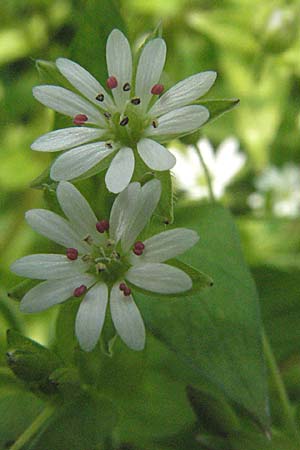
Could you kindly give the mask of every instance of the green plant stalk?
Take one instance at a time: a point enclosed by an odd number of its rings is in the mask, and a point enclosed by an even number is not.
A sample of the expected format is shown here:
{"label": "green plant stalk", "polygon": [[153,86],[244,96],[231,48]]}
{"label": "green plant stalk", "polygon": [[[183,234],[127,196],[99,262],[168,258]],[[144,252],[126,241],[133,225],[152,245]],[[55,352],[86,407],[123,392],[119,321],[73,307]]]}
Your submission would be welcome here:
{"label": "green plant stalk", "polygon": [[54,411],[55,411],[55,406],[53,405],[48,405],[32,423],[15,442],[10,448],[10,450],[19,450],[23,449],[25,445],[29,443],[32,438],[37,434],[45,422],[52,416]]}
{"label": "green plant stalk", "polygon": [[265,332],[263,332],[263,346],[265,358],[269,369],[269,373],[271,378],[272,383],[275,389],[282,408],[282,412],[283,422],[286,428],[297,440],[300,444],[300,433],[295,421],[293,413],[291,404],[283,381],[274,355],[272,349]]}
{"label": "green plant stalk", "polygon": [[213,191],[211,177],[209,171],[201,153],[200,149],[195,145],[194,146],[194,147],[198,155],[200,162],[200,163],[203,168],[207,182],[209,193],[210,201],[213,203],[217,202]]}

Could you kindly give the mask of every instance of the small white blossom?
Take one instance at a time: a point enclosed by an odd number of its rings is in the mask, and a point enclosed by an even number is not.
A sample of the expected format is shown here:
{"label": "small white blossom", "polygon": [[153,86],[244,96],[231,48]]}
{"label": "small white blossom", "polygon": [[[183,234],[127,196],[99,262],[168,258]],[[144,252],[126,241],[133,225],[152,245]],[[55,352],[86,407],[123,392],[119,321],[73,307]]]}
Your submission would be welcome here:
{"label": "small white blossom", "polygon": [[282,169],[272,166],[265,169],[255,181],[255,185],[257,192],[251,194],[248,199],[248,203],[250,207],[256,210],[263,210],[270,204],[273,215],[281,217],[300,217],[300,169],[292,163],[287,163]]}
{"label": "small white blossom", "polygon": [[[213,192],[216,198],[221,198],[224,194],[226,188],[241,169],[245,163],[246,159],[245,155],[239,151],[239,144],[236,138],[230,136],[221,143],[215,152],[209,140],[205,138],[199,140],[197,146],[201,154],[209,172],[211,179]],[[173,170],[179,188],[186,192],[190,198],[198,199],[209,196],[206,177],[195,148],[189,145],[183,152],[175,148],[169,148],[175,156],[177,162]]]}
{"label": "small white blossom", "polygon": [[32,145],[33,150],[54,152],[65,150],[69,150],[57,158],[51,168],[50,177],[57,181],[75,179],[96,166],[105,158],[113,154],[113,158],[106,173],[105,181],[108,189],[115,193],[121,192],[129,183],[134,172],[135,158],[138,154],[150,169],[159,171],[170,170],[175,165],[175,158],[161,143],[171,138],[190,133],[196,130],[208,120],[209,112],[204,106],[191,104],[210,89],[216,78],[216,73],[212,71],[198,73],[178,83],[162,95],[165,87],[159,83],[166,57],[166,45],[163,39],[157,38],[149,41],[142,50],[134,78],[131,50],[127,39],[120,31],[115,29],[110,34],[107,41],[106,54],[108,73],[107,90],[88,72],[78,64],[65,58],[60,58],[55,62],[58,69],[79,94],[58,86],[44,85],[33,88],[33,96],[46,106],[73,118],[73,123],[78,126],[51,132],[38,138]]}
{"label": "small white blossom", "polygon": [[190,290],[193,282],[186,273],[178,268],[164,262],[186,251],[198,241],[198,235],[194,231],[183,228],[173,229],[159,233],[142,242],[137,239],[140,233],[144,229],[157,205],[161,194],[161,183],[157,180],[151,180],[143,186],[136,182],[130,184],[115,200],[108,220],[103,218],[99,221],[83,196],[73,185],[67,182],[60,182],[57,189],[57,197],[66,219],[48,210],[38,209],[31,210],[26,213],[26,220],[34,230],[66,248],[66,254],[37,254],[26,256],[16,261],[10,269],[18,275],[35,279],[45,280],[27,292],[21,302],[21,311],[29,313],[42,311],[73,296],[83,297],[77,314],[75,329],[81,347],[87,351],[93,350],[98,340],[104,323],[106,309],[109,297],[111,316],[117,333],[129,347],[135,350],[143,349],[145,341],[145,331],[142,318],[131,294],[131,284],[145,290],[162,294],[174,294]]}

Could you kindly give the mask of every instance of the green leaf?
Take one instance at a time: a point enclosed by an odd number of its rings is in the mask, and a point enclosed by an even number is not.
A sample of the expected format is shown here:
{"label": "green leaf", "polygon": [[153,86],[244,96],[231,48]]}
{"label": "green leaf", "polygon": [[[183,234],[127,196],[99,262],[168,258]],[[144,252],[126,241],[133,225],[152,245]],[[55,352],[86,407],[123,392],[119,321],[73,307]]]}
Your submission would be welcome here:
{"label": "green leaf", "polygon": [[[45,347],[13,330],[7,330],[7,337],[8,348],[7,353],[7,363],[16,376],[22,380],[29,383],[36,383],[40,385],[47,382],[49,375],[56,369],[61,366],[61,361],[55,353]],[[47,390],[46,385],[45,388]]]}
{"label": "green leaf", "polygon": [[30,450],[50,449],[61,450],[71,449],[74,450],[93,450],[97,448],[104,448],[102,445],[105,441],[107,437],[111,435],[117,421],[117,415],[114,407],[110,401],[104,397],[99,395],[95,392],[91,393],[88,392],[79,394],[75,400],[60,408],[56,415],[52,420],[47,429],[39,435],[34,444],[30,448]]}
{"label": "green leaf", "polygon": [[241,406],[265,428],[269,427],[269,418],[267,412],[267,392],[264,360],[262,350],[260,317],[256,289],[243,258],[236,229],[230,214],[218,204],[178,208],[177,213],[177,225],[195,229],[201,237],[199,243],[180,259],[190,264],[201,264],[201,268],[213,276],[214,286],[201,294],[184,300],[178,299],[172,301],[155,303],[151,296],[138,295],[139,303],[147,328],[181,359],[186,362],[187,368],[193,376],[198,373],[200,377],[207,379],[223,391],[226,396]]}
{"label": "green leaf", "polygon": [[43,83],[44,84],[50,84],[62,86],[68,88],[72,87],[71,86],[70,84],[59,71],[55,63],[51,61],[41,60],[43,59],[40,59],[36,60],[36,67]]}

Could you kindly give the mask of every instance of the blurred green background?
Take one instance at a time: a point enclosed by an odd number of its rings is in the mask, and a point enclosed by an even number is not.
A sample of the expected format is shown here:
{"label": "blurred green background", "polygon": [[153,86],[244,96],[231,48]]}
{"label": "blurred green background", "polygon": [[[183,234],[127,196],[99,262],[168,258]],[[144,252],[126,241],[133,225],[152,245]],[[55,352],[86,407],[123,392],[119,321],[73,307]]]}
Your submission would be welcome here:
{"label": "blurred green background", "polygon": [[[36,59],[55,60],[58,56],[73,57],[76,46],[76,61],[90,70],[96,78],[106,79],[106,70],[104,56],[105,40],[111,29],[118,25],[123,28],[132,44],[136,45],[162,21],[164,38],[167,43],[168,53],[163,82],[167,87],[194,73],[209,69],[218,71],[218,80],[206,98],[240,98],[240,103],[237,108],[202,129],[199,136],[208,138],[215,149],[230,135],[239,141],[240,150],[246,157],[246,163],[226,188],[222,201],[234,213],[240,232],[244,253],[257,283],[265,326],[283,371],[292,384],[292,394],[300,397],[300,387],[292,383],[294,375],[289,372],[291,363],[298,376],[300,372],[300,166],[300,1],[258,0],[122,0],[115,2],[96,0],[2,0],[0,22],[0,101],[1,105],[0,174],[1,214],[0,222],[1,288],[0,344],[5,349],[5,330],[12,326],[44,344],[50,343],[53,335],[55,310],[25,318],[18,313],[18,305],[6,297],[7,290],[19,280],[9,272],[9,264],[23,255],[47,250],[47,242],[29,229],[24,220],[25,210],[45,205],[42,192],[29,188],[30,182],[46,168],[50,161],[49,155],[31,151],[30,144],[37,137],[53,128],[54,114],[35,101],[31,92],[32,87],[41,82],[35,64]],[[275,206],[278,201],[292,202],[293,213],[283,212]],[[178,203],[190,201],[179,185]],[[261,182],[260,176],[270,180],[270,168],[277,173],[274,182]],[[178,419],[179,424],[192,421],[183,408],[183,418]],[[85,48],[86,36],[91,43],[94,35],[94,47]],[[288,167],[292,168],[293,176],[290,182]],[[192,202],[207,202],[206,198],[200,198]],[[170,431],[178,425],[170,421]],[[155,385],[149,385],[149,390],[155,391]],[[180,146],[184,156],[185,147]]]}

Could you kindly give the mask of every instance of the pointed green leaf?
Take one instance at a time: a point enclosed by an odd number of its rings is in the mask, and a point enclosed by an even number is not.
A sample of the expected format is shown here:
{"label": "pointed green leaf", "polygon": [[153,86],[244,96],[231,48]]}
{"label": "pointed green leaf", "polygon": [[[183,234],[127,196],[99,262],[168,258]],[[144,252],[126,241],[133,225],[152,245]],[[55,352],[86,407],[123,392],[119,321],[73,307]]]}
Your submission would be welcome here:
{"label": "pointed green leaf", "polygon": [[269,427],[269,419],[267,411],[267,393],[264,360],[262,350],[260,317],[256,289],[242,255],[238,235],[230,214],[217,204],[180,208],[177,212],[177,225],[193,228],[198,232],[202,239],[180,259],[191,264],[200,264],[202,268],[214,278],[214,286],[201,294],[184,300],[180,299],[164,302],[160,300],[158,304],[150,300],[151,296],[138,295],[138,302],[147,327],[170,349],[187,364],[187,370],[206,378],[222,390],[228,398],[239,404],[265,428]]}

